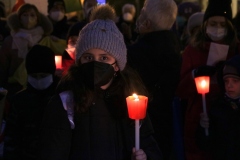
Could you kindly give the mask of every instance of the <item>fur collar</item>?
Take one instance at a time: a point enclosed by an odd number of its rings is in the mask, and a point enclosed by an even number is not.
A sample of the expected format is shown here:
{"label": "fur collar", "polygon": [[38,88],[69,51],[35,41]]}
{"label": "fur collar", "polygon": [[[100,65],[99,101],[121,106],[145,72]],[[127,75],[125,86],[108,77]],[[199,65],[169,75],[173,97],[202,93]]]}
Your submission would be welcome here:
{"label": "fur collar", "polygon": [[[17,13],[13,13],[9,15],[7,19],[8,26],[10,27],[11,31],[18,32],[21,27],[21,26]],[[40,13],[40,25],[43,29],[44,31],[44,35],[50,35],[53,30],[53,27],[51,21],[44,15]]]}

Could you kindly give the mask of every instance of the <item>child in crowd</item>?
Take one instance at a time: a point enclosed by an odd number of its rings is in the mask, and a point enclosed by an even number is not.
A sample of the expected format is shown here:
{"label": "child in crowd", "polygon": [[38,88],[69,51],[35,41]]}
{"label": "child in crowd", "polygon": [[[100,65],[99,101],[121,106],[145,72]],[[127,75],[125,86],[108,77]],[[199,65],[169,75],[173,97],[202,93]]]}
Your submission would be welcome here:
{"label": "child in crowd", "polygon": [[[214,160],[240,160],[240,151],[239,153],[240,147],[240,108],[240,55],[237,55],[225,63],[221,75],[222,75],[222,79],[224,86],[224,90],[223,94],[219,97],[211,107],[209,112],[209,116],[204,113],[201,114],[200,125],[197,135],[198,144],[202,147],[201,148],[212,152]],[[209,136],[206,136],[204,131],[205,127],[209,129]]]}
{"label": "child in crowd", "polygon": [[209,0],[208,6],[204,14],[202,27],[197,31],[195,35],[191,37],[189,43],[182,53],[182,62],[180,82],[177,89],[176,93],[182,100],[187,101],[187,105],[185,114],[184,131],[184,136],[185,154],[187,160],[207,160],[211,159],[210,155],[199,148],[196,143],[196,138],[195,136],[200,117],[199,116],[202,111],[202,97],[197,91],[193,76],[193,71],[202,72],[208,72],[208,75],[211,76],[210,88],[210,92],[206,96],[206,105],[208,110],[210,106],[209,104],[211,99],[215,98],[219,92],[219,86],[218,84],[215,70],[219,69],[219,64],[223,61],[229,59],[235,55],[240,53],[239,46],[235,30],[232,24],[232,17],[231,0],[224,0],[220,1],[216,0]]}
{"label": "child in crowd", "polygon": [[47,107],[43,120],[41,136],[40,155],[40,159],[45,160],[73,160],[77,159],[92,160],[124,160],[128,159],[137,160],[144,160],[148,159],[161,160],[161,152],[156,142],[152,136],[153,132],[151,122],[148,116],[142,120],[140,131],[140,150],[134,149],[134,121],[129,119],[127,110],[126,97],[133,94],[133,92],[145,95],[144,87],[138,77],[134,77],[134,73],[126,66],[127,56],[127,52],[123,36],[117,27],[114,21],[115,17],[115,12],[113,8],[108,5],[101,5],[92,11],[91,19],[94,20],[86,25],[80,32],[76,48],[76,64],[70,68],[66,76],[63,77],[58,89],[58,93],[50,101]]}
{"label": "child in crowd", "polygon": [[28,83],[26,89],[19,92],[12,97],[10,101],[10,110],[7,116],[6,123],[5,133],[4,138],[4,160],[21,159],[37,159],[38,147],[40,130],[40,126],[45,108],[48,102],[54,93],[58,82],[58,80],[54,75],[56,69],[55,62],[54,53],[49,47],[38,45],[34,45],[27,55],[25,64],[28,76]]}

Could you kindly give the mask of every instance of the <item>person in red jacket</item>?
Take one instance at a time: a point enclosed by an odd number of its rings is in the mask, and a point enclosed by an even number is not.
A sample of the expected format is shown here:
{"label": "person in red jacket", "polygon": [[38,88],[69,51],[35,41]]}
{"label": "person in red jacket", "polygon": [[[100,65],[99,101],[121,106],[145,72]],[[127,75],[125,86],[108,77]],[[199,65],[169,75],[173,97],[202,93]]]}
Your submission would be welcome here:
{"label": "person in red jacket", "polygon": [[186,159],[189,160],[205,160],[210,159],[210,155],[203,151],[198,148],[195,142],[196,141],[195,134],[200,118],[200,113],[202,113],[202,100],[201,95],[197,93],[196,87],[194,81],[193,75],[194,71],[204,72],[211,77],[210,88],[210,92],[206,94],[207,108],[210,101],[215,96],[219,89],[216,76],[215,71],[219,67],[221,61],[226,60],[239,53],[239,49],[236,35],[235,31],[231,22],[232,20],[231,0],[226,0],[220,1],[214,0],[210,0],[204,16],[203,22],[200,30],[191,38],[189,45],[185,49],[182,55],[182,62],[180,82],[178,87],[176,93],[181,99],[187,101],[185,116],[184,131],[184,139]]}

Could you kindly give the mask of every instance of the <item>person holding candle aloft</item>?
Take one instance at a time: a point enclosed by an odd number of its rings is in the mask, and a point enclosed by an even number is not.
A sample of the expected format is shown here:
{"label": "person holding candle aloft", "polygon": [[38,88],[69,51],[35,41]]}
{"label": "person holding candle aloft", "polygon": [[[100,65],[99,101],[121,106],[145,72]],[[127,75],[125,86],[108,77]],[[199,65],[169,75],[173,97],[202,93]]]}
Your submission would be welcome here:
{"label": "person holding candle aloft", "polygon": [[237,40],[237,36],[232,24],[232,17],[231,0],[224,0],[220,1],[216,0],[209,0],[207,8],[204,14],[203,22],[200,29],[196,33],[190,40],[189,45],[185,49],[182,55],[182,62],[180,83],[179,83],[176,94],[183,100],[187,100],[187,105],[185,110],[184,131],[184,138],[186,158],[188,160],[194,160],[211,159],[210,155],[206,152],[199,148],[196,144],[196,138],[195,136],[197,127],[200,119],[200,115],[203,111],[201,94],[198,94],[196,88],[194,80],[194,73],[199,72],[205,72],[205,76],[206,75],[210,76],[210,86],[209,93],[206,94],[206,107],[208,112],[209,106],[211,100],[215,99],[216,96],[219,92],[219,87],[216,75],[216,71],[220,68],[222,61],[227,60],[235,55],[240,53],[239,44]]}
{"label": "person holding candle aloft", "polygon": [[[197,134],[197,143],[201,148],[210,152],[213,154],[214,160],[224,160],[228,159],[235,160],[240,160],[240,154],[239,152],[240,148],[240,129],[239,125],[240,121],[240,63],[240,54],[229,59],[222,68],[221,72],[219,74],[219,79],[222,89],[217,99],[212,104],[208,116],[201,112],[200,119],[200,123]],[[209,136],[205,136],[204,131],[205,127],[209,129]]]}
{"label": "person holding candle aloft", "polygon": [[114,21],[115,17],[115,12],[113,8],[108,5],[101,5],[94,9],[91,16],[91,22],[84,27],[80,32],[76,47],[76,64],[71,67],[60,83],[58,88],[58,92],[50,101],[43,120],[41,136],[40,153],[39,157],[44,160],[51,159],[72,159],[97,160],[101,159],[114,160],[126,160],[124,159],[141,160],[151,159],[162,160],[161,152],[156,142],[152,136],[153,131],[150,120],[148,116],[141,121],[140,134],[140,150],[134,149],[134,121],[129,119],[127,110],[126,97],[135,93],[146,95],[145,89],[137,75],[131,69],[126,66],[126,47],[124,41],[123,36],[116,26]]}

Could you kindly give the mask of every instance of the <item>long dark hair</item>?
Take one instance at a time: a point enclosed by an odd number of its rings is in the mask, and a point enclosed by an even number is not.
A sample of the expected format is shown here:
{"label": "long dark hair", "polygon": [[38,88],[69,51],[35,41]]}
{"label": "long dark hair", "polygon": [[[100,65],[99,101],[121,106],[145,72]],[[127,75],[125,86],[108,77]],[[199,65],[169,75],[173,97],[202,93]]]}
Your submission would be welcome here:
{"label": "long dark hair", "polygon": [[[84,83],[81,77],[81,70],[79,65],[72,65],[69,69],[66,75],[61,79],[57,88],[57,92],[59,93],[63,91],[70,90],[73,92],[75,104],[75,111],[81,113],[82,113],[88,110],[88,109],[92,104],[94,96],[94,91],[88,88]],[[136,71],[131,68],[127,66],[126,66],[124,70],[116,72],[116,74],[110,86],[105,90],[109,95],[113,97],[118,97],[117,96],[126,98],[128,96],[134,94],[132,93],[136,93],[139,95],[143,95],[148,96],[148,93],[140,77]]]}

